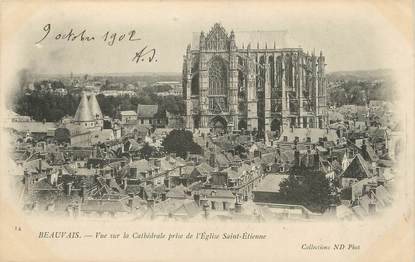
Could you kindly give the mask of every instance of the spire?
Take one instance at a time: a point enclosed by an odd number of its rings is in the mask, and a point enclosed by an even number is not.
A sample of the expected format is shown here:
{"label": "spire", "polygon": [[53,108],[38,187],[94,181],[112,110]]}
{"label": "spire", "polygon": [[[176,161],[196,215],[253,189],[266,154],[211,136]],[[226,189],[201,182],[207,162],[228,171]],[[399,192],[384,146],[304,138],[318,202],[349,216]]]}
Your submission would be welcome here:
{"label": "spire", "polygon": [[82,96],[78,108],[75,114],[74,121],[77,122],[85,122],[94,121],[94,118],[89,108],[88,101],[85,91],[84,93],[83,91]]}
{"label": "spire", "polygon": [[92,94],[89,99],[88,104],[89,104],[89,108],[94,119],[103,119],[103,116],[98,102],[96,98],[95,94]]}

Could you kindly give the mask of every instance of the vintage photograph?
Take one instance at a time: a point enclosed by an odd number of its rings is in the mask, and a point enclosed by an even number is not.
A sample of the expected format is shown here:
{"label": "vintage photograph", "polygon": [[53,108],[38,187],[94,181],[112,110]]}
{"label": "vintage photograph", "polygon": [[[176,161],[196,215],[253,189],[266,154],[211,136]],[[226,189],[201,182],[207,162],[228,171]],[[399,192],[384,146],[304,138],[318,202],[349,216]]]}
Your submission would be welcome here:
{"label": "vintage photograph", "polygon": [[[254,30],[240,22],[235,29],[227,23],[211,21],[202,24],[195,33],[189,30],[175,37],[187,40],[189,44],[174,46],[174,62],[165,60],[162,52],[173,51],[169,40],[153,46],[143,43],[143,35],[136,29],[119,32],[105,29],[105,25],[99,26],[100,32],[83,27],[48,23],[32,30],[39,38],[30,40],[37,50],[31,55],[32,64],[17,71],[17,80],[8,104],[6,131],[10,138],[10,176],[19,205],[26,214],[41,214],[50,216],[89,217],[165,220],[228,220],[263,221],[336,219],[341,220],[361,220],[380,214],[393,205],[397,165],[402,151],[403,128],[397,117],[396,104],[400,102],[394,90],[396,83],[392,69],[371,61],[381,60],[376,52],[364,51],[366,64],[355,65],[354,54],[348,60],[338,61],[338,57],[348,51],[309,36],[304,44],[296,40],[297,34],[284,29],[287,25],[266,26],[259,23]],[[140,47],[125,60],[109,57],[116,64],[140,64],[135,72],[126,72],[111,66],[104,72],[87,61],[88,56],[78,51],[78,44],[97,44],[114,49],[133,44]],[[161,28],[153,31],[154,36],[161,39],[165,31]],[[146,63],[153,65],[148,72],[140,72]],[[359,48],[370,48],[371,38]],[[100,48],[91,51],[99,56]],[[72,45],[67,51],[63,45]],[[345,41],[328,37],[332,41]]]}
{"label": "vintage photograph", "polygon": [[331,261],[393,261],[408,261],[414,253],[405,246],[412,244],[414,191],[413,166],[413,26],[412,5],[404,2],[346,1],[238,2],[62,1],[58,2],[6,1],[0,4],[0,90],[1,94],[0,179],[1,261],[13,261]]}

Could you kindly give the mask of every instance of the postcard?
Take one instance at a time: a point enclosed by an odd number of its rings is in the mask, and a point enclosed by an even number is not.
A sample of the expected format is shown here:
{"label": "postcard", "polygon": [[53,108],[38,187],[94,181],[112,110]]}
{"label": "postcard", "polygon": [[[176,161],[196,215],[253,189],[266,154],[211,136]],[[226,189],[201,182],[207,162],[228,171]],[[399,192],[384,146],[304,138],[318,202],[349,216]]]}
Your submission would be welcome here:
{"label": "postcard", "polygon": [[1,1],[0,85],[1,103],[0,261],[414,261],[414,171],[413,167],[414,73],[413,3],[408,1],[83,1]]}

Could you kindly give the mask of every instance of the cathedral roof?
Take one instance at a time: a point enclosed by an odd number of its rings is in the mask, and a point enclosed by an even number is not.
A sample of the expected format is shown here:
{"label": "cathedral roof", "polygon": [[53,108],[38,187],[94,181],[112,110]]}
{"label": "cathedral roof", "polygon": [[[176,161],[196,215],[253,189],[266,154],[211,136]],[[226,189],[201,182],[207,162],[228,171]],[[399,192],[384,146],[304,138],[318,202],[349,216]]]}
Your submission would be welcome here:
{"label": "cathedral roof", "polygon": [[103,115],[102,113],[99,105],[95,95],[93,93],[89,98],[88,105],[89,103],[89,108],[93,117],[99,119],[103,119]]}
{"label": "cathedral roof", "polygon": [[86,94],[87,93],[82,93],[81,99],[77,110],[75,114],[74,121],[77,122],[83,122],[94,121],[95,118],[93,116],[89,107],[88,100]]}
{"label": "cathedral roof", "polygon": [[[295,39],[291,38],[286,30],[282,30],[262,31],[259,30],[255,31],[235,31],[235,43],[238,48],[246,48],[250,44],[252,49],[257,48],[257,44],[259,44],[259,48],[265,48],[266,45],[269,48],[273,48],[275,43],[276,48],[296,48],[300,45]],[[228,35],[225,28],[221,24],[216,23],[209,32],[206,37],[206,39],[212,38],[216,36],[220,38],[228,39]],[[200,32],[194,32],[191,47],[194,50],[198,50],[200,42]]]}

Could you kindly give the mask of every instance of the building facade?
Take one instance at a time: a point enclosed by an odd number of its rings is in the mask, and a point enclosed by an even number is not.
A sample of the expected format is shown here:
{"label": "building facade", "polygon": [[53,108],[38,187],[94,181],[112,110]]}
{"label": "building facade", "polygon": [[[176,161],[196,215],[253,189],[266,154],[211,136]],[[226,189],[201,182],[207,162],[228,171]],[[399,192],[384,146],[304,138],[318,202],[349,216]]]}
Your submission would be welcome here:
{"label": "building facade", "polygon": [[186,104],[186,128],[207,128],[227,130],[246,130],[267,133],[272,130],[281,133],[283,129],[288,127],[315,128],[324,128],[326,124],[326,95],[325,58],[321,51],[319,56],[311,55],[304,52],[302,48],[276,48],[275,43],[273,48],[269,48],[267,44],[261,49],[258,43],[256,49],[251,48],[250,44],[240,47],[236,45],[235,35],[233,30],[229,35],[220,24],[216,23],[207,35],[200,33],[198,47],[192,47],[188,45],[184,58],[183,69],[183,94]]}

